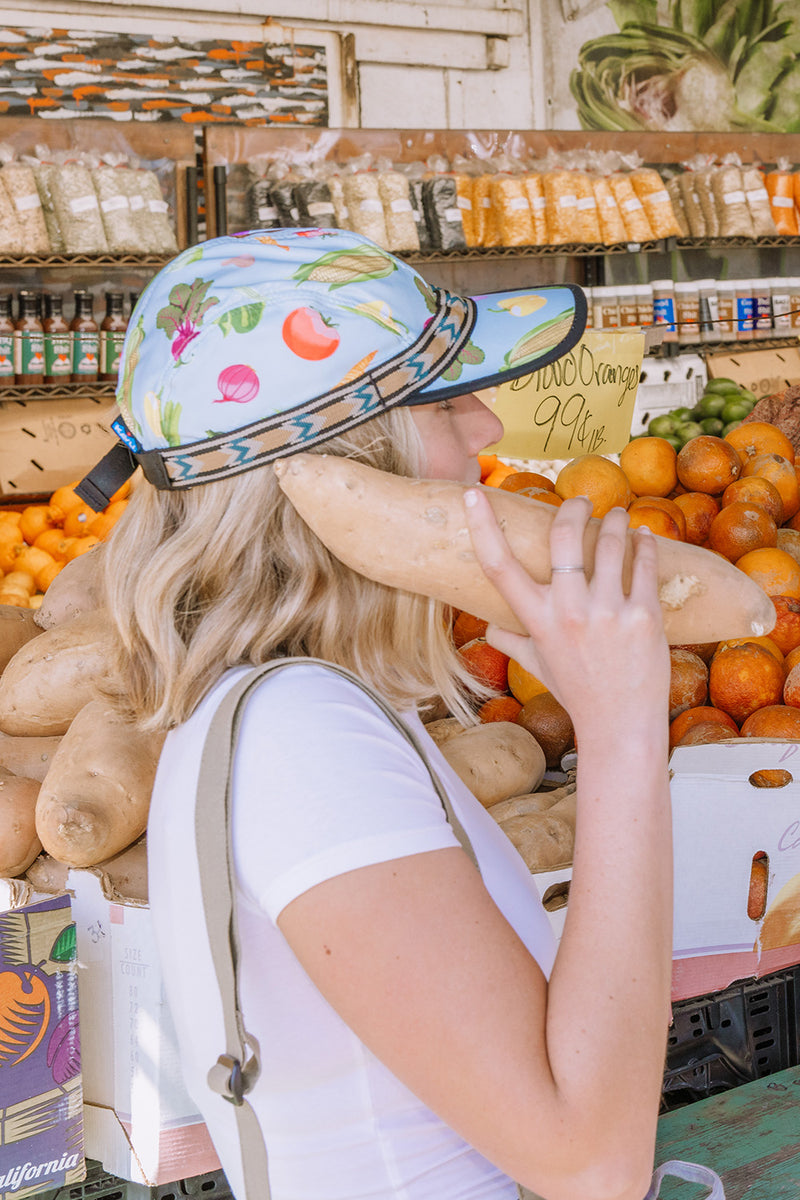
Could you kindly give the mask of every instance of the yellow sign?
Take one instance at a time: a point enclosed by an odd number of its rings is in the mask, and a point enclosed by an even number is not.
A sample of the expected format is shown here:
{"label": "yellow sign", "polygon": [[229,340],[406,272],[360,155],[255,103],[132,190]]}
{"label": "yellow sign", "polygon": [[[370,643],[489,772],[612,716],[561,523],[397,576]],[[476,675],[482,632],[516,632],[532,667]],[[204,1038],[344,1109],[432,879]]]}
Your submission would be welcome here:
{"label": "yellow sign", "polygon": [[636,394],[640,377],[645,345],[644,333],[588,330],[570,353],[535,372],[481,393],[504,424],[504,438],[487,450],[507,457],[527,459],[570,459],[586,453],[606,454],[620,452],[629,440]]}

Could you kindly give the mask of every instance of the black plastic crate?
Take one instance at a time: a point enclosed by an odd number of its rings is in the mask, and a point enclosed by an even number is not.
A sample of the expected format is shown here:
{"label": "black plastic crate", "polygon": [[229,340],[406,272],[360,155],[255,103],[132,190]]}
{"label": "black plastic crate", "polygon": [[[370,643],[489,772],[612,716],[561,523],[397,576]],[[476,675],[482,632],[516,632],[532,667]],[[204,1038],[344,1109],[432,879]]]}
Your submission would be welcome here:
{"label": "black plastic crate", "polygon": [[187,1197],[199,1200],[207,1196],[216,1200],[232,1200],[232,1194],[223,1172],[219,1171],[186,1178],[169,1184],[150,1186],[121,1179],[106,1172],[101,1163],[87,1158],[86,1163],[87,1174],[83,1181],[57,1189],[40,1193],[34,1200],[183,1200]]}
{"label": "black plastic crate", "polygon": [[800,1064],[800,966],[762,978],[735,985],[709,996],[673,1004],[673,1023],[669,1032],[661,1108],[663,1113],[751,1081]]}

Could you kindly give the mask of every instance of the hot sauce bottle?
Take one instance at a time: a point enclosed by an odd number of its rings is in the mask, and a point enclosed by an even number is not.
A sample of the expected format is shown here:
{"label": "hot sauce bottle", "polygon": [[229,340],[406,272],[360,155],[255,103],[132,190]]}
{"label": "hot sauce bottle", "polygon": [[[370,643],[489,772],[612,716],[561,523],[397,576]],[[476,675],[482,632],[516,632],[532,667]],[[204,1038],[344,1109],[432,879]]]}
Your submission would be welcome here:
{"label": "hot sauce bottle", "polygon": [[101,381],[117,382],[119,364],[127,323],[123,311],[124,295],[120,292],[107,292],[106,297],[106,313],[100,327],[100,372],[99,377]]}
{"label": "hot sauce bottle", "polygon": [[8,293],[0,295],[0,388],[15,386],[14,345],[14,322],[12,316],[11,295]]}
{"label": "hot sauce bottle", "polygon": [[19,316],[14,326],[14,367],[16,383],[20,385],[42,384],[44,380],[44,332],[42,323],[38,316],[38,300],[35,293],[22,290],[19,294]]}
{"label": "hot sauce bottle", "polygon": [[44,349],[45,363],[44,372],[46,382],[70,381],[72,373],[72,338],[69,325],[63,315],[63,303],[61,294],[46,293],[44,297]]}
{"label": "hot sauce bottle", "polygon": [[75,314],[71,323],[73,357],[71,378],[73,382],[89,382],[98,380],[99,366],[99,344],[100,334],[99,327],[94,318],[93,309],[94,300],[92,294],[86,291],[76,291],[74,295],[75,305]]}

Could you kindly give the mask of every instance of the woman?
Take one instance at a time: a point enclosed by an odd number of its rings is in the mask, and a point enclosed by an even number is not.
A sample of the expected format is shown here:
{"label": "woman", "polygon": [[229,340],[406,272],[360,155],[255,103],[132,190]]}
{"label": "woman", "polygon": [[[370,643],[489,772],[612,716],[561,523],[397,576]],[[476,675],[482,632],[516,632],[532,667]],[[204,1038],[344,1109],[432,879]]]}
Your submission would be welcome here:
{"label": "woman", "polygon": [[187,1086],[206,1122],[235,1195],[244,1196],[233,1111],[206,1083],[220,1049],[220,1004],[200,905],[192,809],[204,737],[221,697],[250,666],[284,654],[323,658],[349,668],[389,700],[421,738],[475,849],[480,875],[455,840],[420,758],[361,689],[316,664],[290,666],[261,683],[245,709],[233,774],[232,837],[241,948],[240,987],[246,1026],[261,1047],[261,1074],[249,1097],[266,1140],[273,1200],[510,1200],[515,1180],[550,1200],[641,1200],[649,1185],[669,1014],[671,867],[666,731],[669,664],[656,595],[654,541],[638,531],[631,595],[622,595],[621,566],[628,517],[617,509],[603,520],[591,584],[580,569],[588,502],[566,501],[552,522],[553,583],[536,586],[511,556],[481,491],[466,491],[465,515],[480,563],[531,633],[528,638],[490,627],[488,639],[544,680],[571,713],[580,749],[577,837],[568,915],[558,953],[530,875],[511,845],[426,736],[419,716],[440,696],[450,711],[470,721],[469,684],[448,636],[441,604],[359,578],[330,555],[282,495],[269,462],[298,450],[349,455],[387,472],[479,482],[477,453],[501,436],[500,422],[472,391],[535,369],[570,349],[582,330],[581,296],[566,287],[461,299],[430,287],[410,268],[352,233],[285,230],[220,239],[183,253],[146,289],[131,323],[123,359],[119,431],[146,475],[106,550],[106,581],[127,711],[144,728],[169,731],[160,763],[149,827],[150,900]]}

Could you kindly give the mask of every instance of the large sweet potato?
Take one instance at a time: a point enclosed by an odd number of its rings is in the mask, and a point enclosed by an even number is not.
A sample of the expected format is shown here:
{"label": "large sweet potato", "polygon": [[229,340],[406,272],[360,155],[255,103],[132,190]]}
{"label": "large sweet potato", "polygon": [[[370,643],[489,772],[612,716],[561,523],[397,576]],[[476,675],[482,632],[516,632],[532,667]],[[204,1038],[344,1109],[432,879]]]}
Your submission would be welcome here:
{"label": "large sweet potato", "polygon": [[545,770],[545,756],[535,738],[529,732],[513,722],[491,722],[467,729],[444,742],[440,747],[441,753],[458,776],[486,808],[512,797],[533,791],[541,781]]}
{"label": "large sweet potato", "polygon": [[104,610],[99,610],[44,631],[21,648],[10,662],[0,678],[0,731],[13,736],[57,736],[65,733],[76,714],[98,694],[98,684],[109,682],[108,660],[110,648],[109,627]]}
{"label": "large sweet potato", "polygon": [[18,777],[0,768],[0,876],[13,878],[24,873],[39,854],[42,848],[35,827],[35,807],[40,786],[37,781]]}
{"label": "large sweet potato", "polygon": [[95,546],[91,551],[75,558],[63,568],[46,590],[43,601],[35,613],[35,624],[41,630],[46,630],[73,618],[94,611],[101,606],[100,578],[102,546]]}
{"label": "large sweet potato", "polygon": [[13,737],[0,732],[0,766],[15,774],[42,782],[61,739],[57,737]]}
{"label": "large sweet potato", "polygon": [[0,605],[0,674],[20,648],[42,631],[34,621],[34,610],[8,605]]}

